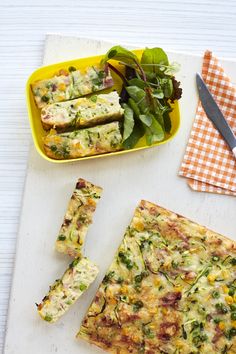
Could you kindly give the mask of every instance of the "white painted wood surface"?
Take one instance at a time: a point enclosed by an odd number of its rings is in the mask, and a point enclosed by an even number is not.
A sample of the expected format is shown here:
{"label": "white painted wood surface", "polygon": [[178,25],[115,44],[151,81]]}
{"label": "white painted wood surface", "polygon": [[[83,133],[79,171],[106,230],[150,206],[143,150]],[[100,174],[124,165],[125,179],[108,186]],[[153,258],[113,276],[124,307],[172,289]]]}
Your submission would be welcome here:
{"label": "white painted wood surface", "polygon": [[[136,205],[141,198],[156,202],[191,218],[229,236],[235,236],[236,228],[234,207],[236,200],[232,197],[195,193],[191,191],[184,180],[176,177],[192,122],[197,102],[195,86],[195,72],[201,69],[201,57],[175,53],[169,53],[170,60],[179,62],[183,67],[179,76],[185,93],[182,100],[182,123],[179,133],[172,142],[157,148],[126,155],[76,163],[67,164],[63,166],[46,162],[37,153],[34,148],[30,148],[29,164],[24,196],[16,259],[7,330],[5,354],[48,353],[72,353],[94,354],[102,352],[95,347],[92,347],[82,341],[76,341],[74,337],[89,304],[121,240]],[[50,283],[61,275],[68,264],[69,260],[53,251],[54,242],[70,195],[78,175],[104,187],[103,197],[97,208],[93,224],[89,231],[86,246],[86,254],[100,266],[100,273],[98,279],[80,300],[55,326],[42,321],[37,314],[34,303],[42,298],[46,292]],[[79,52],[82,56],[103,53],[111,44],[92,40],[81,40],[74,38],[48,37],[45,49],[45,63],[69,59]],[[235,78],[235,62],[223,61],[224,68]]]}
{"label": "white painted wood surface", "polygon": [[[25,82],[29,74],[41,64],[45,36],[46,32],[57,32],[97,38],[104,38],[120,42],[156,45],[169,49],[202,54],[206,48],[212,49],[218,55],[225,57],[236,57],[236,4],[234,0],[186,0],[182,1],[174,0],[167,0],[163,1],[149,0],[144,1],[136,0],[113,2],[111,7],[108,0],[68,1],[56,0],[47,1],[43,0],[1,0],[0,5],[0,61],[1,65],[0,112],[1,127],[0,134],[0,206],[1,211],[0,224],[0,352],[2,348],[8,301],[15,250],[15,243],[21,209],[21,203],[27,160],[30,135],[25,106],[24,93]],[[211,217],[216,220],[220,214],[220,209],[217,215]],[[192,111],[186,119],[191,119]],[[221,197],[220,201],[229,200]],[[208,197],[202,196],[205,202]]]}

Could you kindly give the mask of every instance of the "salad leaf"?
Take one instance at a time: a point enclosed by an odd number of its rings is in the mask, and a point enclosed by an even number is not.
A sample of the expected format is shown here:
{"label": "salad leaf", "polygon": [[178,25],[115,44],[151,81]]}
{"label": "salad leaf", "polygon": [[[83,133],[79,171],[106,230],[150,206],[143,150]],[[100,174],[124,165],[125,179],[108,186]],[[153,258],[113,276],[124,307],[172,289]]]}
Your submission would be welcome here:
{"label": "salad leaf", "polygon": [[133,130],[134,126],[134,113],[132,109],[132,108],[128,107],[130,106],[124,103],[122,106],[123,106],[124,110],[124,124],[123,141],[124,141],[130,136]]}
{"label": "salad leaf", "polygon": [[157,121],[157,120],[153,117],[152,123],[150,127],[146,128],[146,141],[148,145],[151,145],[155,143],[164,139],[164,132],[162,127]]}
{"label": "salad leaf", "polygon": [[145,134],[145,130],[141,122],[137,121],[134,126],[134,128],[131,134],[123,143],[123,147],[126,149],[130,149],[134,147],[138,142],[141,137]]}
{"label": "salad leaf", "polygon": [[132,52],[118,45],[119,46],[113,46],[106,54],[100,63],[105,64],[108,60],[112,59],[116,60],[123,61],[126,63],[134,63],[139,60],[138,59],[136,55]]}
{"label": "salad leaf", "polygon": [[137,103],[141,102],[141,101],[145,98],[146,94],[144,90],[136,86],[128,86],[126,89],[131,98]]}
{"label": "salad leaf", "polygon": [[134,113],[134,116],[137,118],[139,118],[140,113],[141,114],[138,106],[135,101],[131,98],[129,98],[128,101],[129,106],[131,107]]}
{"label": "salad leaf", "polygon": [[171,121],[169,114],[169,112],[165,112],[163,115],[164,121],[164,127],[166,132],[169,133],[170,133],[171,129],[172,126]]}
{"label": "salad leaf", "polygon": [[147,85],[142,79],[134,78],[130,80],[129,79],[128,84],[131,86],[136,86],[142,89],[144,89]]}
{"label": "salad leaf", "polygon": [[161,87],[157,87],[159,88],[154,89],[152,94],[153,96],[154,97],[160,99],[164,98],[164,94]]}
{"label": "salad leaf", "polygon": [[150,127],[152,124],[152,119],[153,121],[152,115],[148,114],[141,114],[140,116],[139,114],[139,119],[148,127]]}
{"label": "salad leaf", "polygon": [[161,86],[165,97],[167,98],[171,97],[171,96],[173,92],[173,84],[171,79],[169,78],[163,78],[161,81]]}
{"label": "salad leaf", "polygon": [[[160,48],[146,48],[143,53],[142,56],[141,60],[141,64],[144,69],[149,72],[150,71],[155,73],[159,73],[163,67],[165,69],[165,67],[164,67],[169,65],[168,58],[165,52]],[[160,66],[155,65],[158,64],[165,65],[164,66]]]}
{"label": "salad leaf", "polygon": [[174,62],[166,68],[164,72],[167,76],[168,75],[172,76],[180,70],[180,64],[176,62]]}

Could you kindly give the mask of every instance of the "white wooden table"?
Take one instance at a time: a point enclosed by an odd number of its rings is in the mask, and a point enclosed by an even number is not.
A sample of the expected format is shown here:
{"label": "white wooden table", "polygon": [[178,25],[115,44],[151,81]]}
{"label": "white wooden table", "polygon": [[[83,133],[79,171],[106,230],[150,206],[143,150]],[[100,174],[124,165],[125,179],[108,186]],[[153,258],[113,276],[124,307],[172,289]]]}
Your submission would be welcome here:
{"label": "white wooden table", "polygon": [[149,45],[158,45],[166,49],[196,53],[201,53],[207,48],[212,49],[218,56],[236,58],[236,4],[234,0],[204,0],[166,0],[162,2],[154,0],[121,0],[117,2],[105,0],[88,0],[84,1],[74,0],[46,0],[2,0],[0,4],[0,60],[1,66],[0,105],[1,128],[0,133],[0,267],[0,352],[3,346],[4,333],[15,250],[15,243],[21,207],[21,199],[23,190],[29,143],[31,139],[27,117],[24,95],[24,87],[28,75],[41,64],[43,46],[46,32],[56,32],[89,37],[109,39],[117,42],[138,43],[142,46]]}

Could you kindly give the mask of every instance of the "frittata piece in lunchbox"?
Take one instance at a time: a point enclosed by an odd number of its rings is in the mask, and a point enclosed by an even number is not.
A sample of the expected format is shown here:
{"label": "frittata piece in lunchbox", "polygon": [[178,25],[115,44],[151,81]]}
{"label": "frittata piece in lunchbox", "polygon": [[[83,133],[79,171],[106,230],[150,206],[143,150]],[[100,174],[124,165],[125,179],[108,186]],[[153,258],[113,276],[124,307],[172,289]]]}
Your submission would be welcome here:
{"label": "frittata piece in lunchbox", "polygon": [[52,128],[58,130],[65,130],[69,128],[77,128],[93,126],[102,123],[121,119],[124,111],[119,103],[119,94],[115,91],[108,94],[104,94],[94,95],[89,98],[86,97],[58,103],[51,104],[42,109],[41,114],[41,119],[44,129],[48,130]]}
{"label": "frittata piece in lunchbox", "polygon": [[117,151],[121,149],[122,137],[119,126],[119,122],[113,122],[104,125],[100,125],[90,128],[78,130],[71,132],[64,133],[58,134],[51,131],[44,139],[44,148],[47,155],[48,156],[54,159],[70,159],[106,153],[109,152]]}
{"label": "frittata piece in lunchbox", "polygon": [[141,201],[136,209],[135,214],[111,265],[102,282],[82,324],[78,336],[94,344],[111,353],[155,354],[159,353],[178,354],[188,354],[195,353],[208,354],[236,353],[236,242],[206,228],[182,216],[146,201]]}
{"label": "frittata piece in lunchbox", "polygon": [[87,258],[77,258],[71,263],[69,267],[64,274],[61,279],[56,280],[54,284],[50,288],[49,292],[43,299],[41,303],[37,306],[38,312],[41,318],[48,322],[53,323],[57,321],[70,307],[82,295],[95,279],[99,271],[97,266]]}
{"label": "frittata piece in lunchbox", "polygon": [[56,241],[56,250],[62,253],[68,254],[69,256],[76,257],[81,256],[82,252],[82,248],[84,244],[86,235],[89,227],[92,223],[92,218],[96,208],[96,206],[101,196],[102,188],[94,185],[91,183],[81,178],[77,182],[75,189],[69,202],[67,210],[65,214],[63,223]]}
{"label": "frittata piece in lunchbox", "polygon": [[60,70],[59,75],[51,78],[38,81],[32,84],[32,91],[38,108],[42,108],[51,103],[65,101],[76,98],[98,91],[108,88],[113,87],[113,80],[109,70],[106,66],[102,68],[97,68],[93,66],[92,67],[88,67],[85,73],[82,73],[74,68],[70,68],[69,67],[70,71],[64,70]]}

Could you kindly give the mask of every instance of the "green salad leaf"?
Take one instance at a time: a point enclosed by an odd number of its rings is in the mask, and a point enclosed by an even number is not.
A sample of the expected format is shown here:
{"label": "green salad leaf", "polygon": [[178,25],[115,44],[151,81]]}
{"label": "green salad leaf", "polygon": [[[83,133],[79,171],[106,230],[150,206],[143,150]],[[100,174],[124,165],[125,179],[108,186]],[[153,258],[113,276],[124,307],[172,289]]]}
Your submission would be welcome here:
{"label": "green salad leaf", "polygon": [[116,60],[123,61],[127,63],[133,63],[137,61],[138,61],[138,59],[136,55],[132,52],[118,45],[119,46],[113,46],[106,54],[102,60],[102,64],[104,64],[109,60],[111,59]]}
{"label": "green salad leaf", "polygon": [[125,103],[122,105],[124,109],[124,124],[123,141],[124,141],[130,136],[133,130],[134,126],[134,113],[132,109],[128,104]]}

